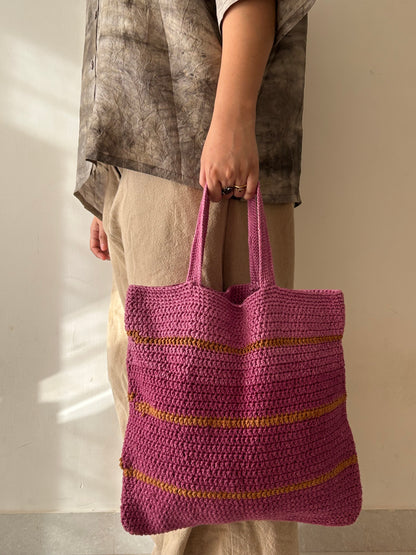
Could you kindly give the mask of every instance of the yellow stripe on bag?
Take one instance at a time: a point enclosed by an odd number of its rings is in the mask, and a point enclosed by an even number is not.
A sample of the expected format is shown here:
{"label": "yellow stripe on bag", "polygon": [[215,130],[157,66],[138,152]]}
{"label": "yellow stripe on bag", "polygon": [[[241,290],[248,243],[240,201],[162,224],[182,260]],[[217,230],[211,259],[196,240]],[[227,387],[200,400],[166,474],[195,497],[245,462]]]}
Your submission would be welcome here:
{"label": "yellow stripe on bag", "polygon": [[164,491],[177,495],[193,498],[226,499],[255,499],[273,496],[313,487],[328,481],[336,476],[346,468],[357,463],[357,455],[355,454],[337,465],[327,473],[313,479],[293,484],[278,487],[273,489],[256,491],[230,492],[224,491],[206,491],[185,489],[152,477],[132,467],[124,467],[121,457],[119,460],[119,465],[122,469],[125,477],[133,477],[143,482],[154,486]]}
{"label": "yellow stripe on bag", "polygon": [[247,345],[243,347],[233,347],[220,343],[198,339],[188,336],[183,337],[179,336],[153,337],[140,335],[138,331],[134,330],[127,330],[126,332],[137,344],[160,345],[173,345],[192,346],[217,352],[223,352],[231,354],[244,355],[260,348],[282,346],[290,346],[315,344],[338,341],[342,339],[343,335],[334,335],[311,337],[279,337],[259,340]]}
{"label": "yellow stripe on bag", "polygon": [[[254,428],[275,426],[317,418],[334,410],[340,405],[346,401],[346,393],[342,396],[328,404],[323,405],[310,409],[288,413],[279,414],[271,416],[255,417],[209,417],[189,416],[167,412],[158,409],[145,402],[135,402],[135,409],[143,415],[147,414],[161,420],[184,426],[193,426],[219,428]],[[128,400],[133,401],[136,395],[133,391],[128,394]]]}

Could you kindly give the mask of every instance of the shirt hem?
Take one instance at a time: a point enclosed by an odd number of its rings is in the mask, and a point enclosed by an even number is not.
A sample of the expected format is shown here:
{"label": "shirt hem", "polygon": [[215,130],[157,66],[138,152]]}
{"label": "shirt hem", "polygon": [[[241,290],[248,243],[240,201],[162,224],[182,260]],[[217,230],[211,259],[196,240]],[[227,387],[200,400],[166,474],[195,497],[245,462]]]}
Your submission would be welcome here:
{"label": "shirt hem", "polygon": [[[195,181],[194,176],[181,175],[169,169],[133,160],[122,158],[102,152],[96,152],[88,155],[85,159],[97,166],[98,162],[120,168],[124,168],[169,180],[175,183],[199,189],[201,184]],[[262,196],[264,204],[280,204],[293,203],[295,208],[303,203],[299,192],[284,194],[278,194],[262,192]],[[97,206],[91,203],[82,192],[84,188],[92,177],[92,175],[72,194],[81,202],[85,208],[98,218],[102,220],[102,206]]]}
{"label": "shirt hem", "polygon": [[[193,176],[185,175],[180,175],[176,172],[165,168],[140,162],[136,160],[124,159],[105,153],[99,152],[94,159],[86,158],[91,161],[99,160],[108,164],[148,174],[167,179],[176,183],[181,184],[199,189],[200,187],[199,181],[196,183]],[[299,192],[285,194],[271,194],[265,193],[262,195],[264,204],[275,204],[294,203],[295,208],[303,203]]]}

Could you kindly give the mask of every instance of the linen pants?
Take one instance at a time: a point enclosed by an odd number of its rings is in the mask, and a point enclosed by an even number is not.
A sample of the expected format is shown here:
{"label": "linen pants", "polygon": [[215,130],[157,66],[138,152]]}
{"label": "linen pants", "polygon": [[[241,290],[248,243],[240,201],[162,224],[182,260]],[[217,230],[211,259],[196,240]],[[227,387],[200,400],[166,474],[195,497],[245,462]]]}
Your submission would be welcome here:
{"label": "linen pants", "polygon": [[[184,282],[187,276],[190,254],[203,190],[120,167],[121,179],[113,165],[109,169],[103,212],[103,226],[108,238],[113,278],[108,320],[107,352],[109,381],[111,386],[122,439],[127,425],[129,405],[127,397],[128,390],[126,365],[127,337],[124,326],[124,307],[128,284],[159,286]],[[151,555],[298,555],[298,523],[293,521],[264,521],[243,521],[224,524],[189,527],[151,536],[156,545]],[[217,203],[211,201],[202,270],[202,285],[224,292],[229,285],[250,282],[248,244],[247,200],[223,199]],[[272,251],[276,283],[281,287],[294,288],[294,204],[263,204]]]}

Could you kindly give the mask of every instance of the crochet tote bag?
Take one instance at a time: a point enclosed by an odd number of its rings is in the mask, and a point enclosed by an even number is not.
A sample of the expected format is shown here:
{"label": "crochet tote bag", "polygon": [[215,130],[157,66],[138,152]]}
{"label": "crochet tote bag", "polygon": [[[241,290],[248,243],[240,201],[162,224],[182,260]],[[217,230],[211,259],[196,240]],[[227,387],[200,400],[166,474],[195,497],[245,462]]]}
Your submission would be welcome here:
{"label": "crochet tote bag", "polygon": [[201,201],[186,282],[166,286],[129,285],[125,305],[125,328],[128,335],[127,365],[129,412],[120,461],[122,470],[121,521],[125,530],[136,535],[157,534],[191,526],[247,520],[287,520],[331,526],[344,526],[354,523],[361,511],[362,493],[355,442],[347,419],[345,373],[342,339],[346,317],[342,290],[291,290],[276,285],[262,198],[258,183],[256,195],[248,201],[248,230],[250,283],[231,285],[224,293],[206,287],[200,282],[210,202],[206,185]]}

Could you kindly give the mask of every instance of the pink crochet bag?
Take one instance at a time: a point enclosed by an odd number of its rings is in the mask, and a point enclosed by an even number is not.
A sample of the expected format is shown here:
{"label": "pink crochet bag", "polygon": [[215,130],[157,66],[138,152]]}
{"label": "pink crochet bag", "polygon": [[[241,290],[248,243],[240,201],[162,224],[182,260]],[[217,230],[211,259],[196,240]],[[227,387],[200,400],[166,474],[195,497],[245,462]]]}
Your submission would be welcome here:
{"label": "pink crochet bag", "polygon": [[347,419],[345,373],[342,342],[345,320],[344,298],[341,290],[291,290],[276,285],[262,198],[258,183],[256,196],[248,201],[250,283],[231,285],[224,293],[201,285],[201,272],[210,203],[207,186],[203,191],[186,282],[167,286],[128,285],[125,310],[125,328],[128,335],[127,362],[129,413],[120,462],[123,473],[121,500],[121,521],[125,530],[136,535],[157,534],[191,526],[249,520],[284,520],[342,527],[354,523],[361,511],[362,491],[355,442]]}

